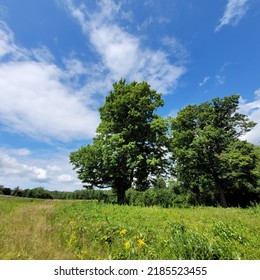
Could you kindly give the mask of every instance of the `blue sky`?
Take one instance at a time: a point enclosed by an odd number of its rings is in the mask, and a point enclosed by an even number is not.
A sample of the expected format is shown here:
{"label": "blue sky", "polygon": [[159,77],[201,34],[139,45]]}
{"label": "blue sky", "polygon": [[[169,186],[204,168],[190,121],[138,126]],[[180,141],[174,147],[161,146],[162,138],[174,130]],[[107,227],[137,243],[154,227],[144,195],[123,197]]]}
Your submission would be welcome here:
{"label": "blue sky", "polygon": [[[81,189],[82,185],[79,181],[69,162],[69,153],[90,142],[99,123],[98,108],[103,105],[104,99],[111,89],[112,83],[124,76],[129,82],[146,80],[154,89],[163,94],[165,106],[158,111],[163,116],[175,116],[180,109],[189,104],[198,104],[216,97],[222,97],[236,93],[241,94],[239,111],[246,114],[256,122],[260,121],[260,2],[256,0],[220,0],[216,1],[168,0],[124,0],[120,1],[112,0],[89,1],[85,0],[0,0],[0,184],[11,187],[19,186],[23,188],[41,186],[51,190],[70,190]],[[259,125],[243,138],[257,145],[260,140],[260,127]]]}

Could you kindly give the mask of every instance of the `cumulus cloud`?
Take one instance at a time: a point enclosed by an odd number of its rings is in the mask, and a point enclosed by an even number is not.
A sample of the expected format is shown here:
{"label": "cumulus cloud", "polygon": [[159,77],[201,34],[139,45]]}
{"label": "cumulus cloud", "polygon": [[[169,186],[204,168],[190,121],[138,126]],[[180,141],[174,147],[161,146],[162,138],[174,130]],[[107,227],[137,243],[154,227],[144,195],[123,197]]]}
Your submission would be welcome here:
{"label": "cumulus cloud", "polygon": [[215,31],[217,32],[224,26],[230,24],[234,26],[235,25],[239,22],[246,13],[248,9],[247,4],[248,0],[228,0],[223,17],[220,19],[220,23],[219,24],[216,28]]}
{"label": "cumulus cloud", "polygon": [[99,121],[99,116],[97,111],[92,108],[93,101],[87,93],[82,94],[73,88],[69,82],[65,82],[73,75],[77,75],[83,71],[82,66],[75,63],[75,67],[70,70],[70,73],[51,62],[53,60],[51,54],[46,47],[41,47],[30,52],[16,45],[14,40],[14,36],[11,31],[3,22],[0,26],[0,96],[1,102],[0,121],[7,129],[46,141],[52,140],[65,141],[80,139],[92,138]]}
{"label": "cumulus cloud", "polygon": [[123,77],[132,80],[140,81],[145,80],[155,89],[164,93],[169,92],[176,85],[178,80],[186,71],[184,64],[171,64],[168,58],[169,53],[159,50],[154,50],[143,46],[141,39],[123,29],[117,21],[121,14],[121,7],[111,0],[104,0],[100,2],[99,9],[100,10],[90,13],[84,5],[76,6],[72,0],[68,0],[63,2],[66,8],[69,12],[79,23],[84,33],[88,38],[100,58],[106,77],[112,82]]}
{"label": "cumulus cloud", "polygon": [[23,164],[17,161],[17,159],[7,154],[1,152],[0,155],[0,166],[1,176],[10,176],[25,177],[29,176],[32,180],[41,182],[42,181],[48,181],[47,170],[34,166],[30,166],[26,164]]}
{"label": "cumulus cloud", "polygon": [[240,98],[240,107],[239,111],[244,114],[248,115],[250,119],[251,120],[257,123],[255,127],[252,130],[242,137],[243,140],[246,140],[257,145],[260,145],[260,88],[255,91],[255,97],[254,101],[250,102],[248,102],[242,98]]}
{"label": "cumulus cloud", "polygon": [[22,165],[17,162],[16,159],[13,158],[6,154],[1,153],[0,156],[0,164],[1,176],[5,175],[22,174],[24,169],[25,169],[25,166]]}
{"label": "cumulus cloud", "polygon": [[[73,191],[76,185],[82,186],[81,185],[70,165],[69,165],[67,153],[52,153],[52,156],[46,159],[37,158],[33,159],[30,155],[31,154],[21,155],[23,149],[0,149],[0,183],[13,188],[18,185],[23,188],[32,188],[40,185],[48,189],[65,189]],[[50,160],[54,165],[49,165]]]}
{"label": "cumulus cloud", "polygon": [[40,168],[33,168],[33,175],[32,180],[38,182],[45,182],[49,181],[49,179],[47,175],[47,170]]}

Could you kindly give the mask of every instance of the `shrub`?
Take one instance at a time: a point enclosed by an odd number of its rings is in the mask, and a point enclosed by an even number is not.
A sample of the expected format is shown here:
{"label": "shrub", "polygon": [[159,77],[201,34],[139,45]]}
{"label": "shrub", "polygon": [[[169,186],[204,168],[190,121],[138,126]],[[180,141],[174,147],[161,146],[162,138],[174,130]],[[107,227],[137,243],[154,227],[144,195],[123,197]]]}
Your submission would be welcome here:
{"label": "shrub", "polygon": [[3,196],[4,195],[11,195],[11,189],[10,188],[6,188],[6,187],[2,189]]}

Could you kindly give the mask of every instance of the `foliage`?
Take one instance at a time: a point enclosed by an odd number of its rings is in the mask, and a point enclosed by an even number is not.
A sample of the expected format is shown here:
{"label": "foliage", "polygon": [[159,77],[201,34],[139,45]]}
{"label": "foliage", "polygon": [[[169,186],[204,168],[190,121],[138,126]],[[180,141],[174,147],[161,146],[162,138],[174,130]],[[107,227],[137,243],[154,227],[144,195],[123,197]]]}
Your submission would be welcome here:
{"label": "foliage", "polygon": [[2,192],[3,195],[11,195],[11,189],[6,187],[2,188],[1,192]]}
{"label": "foliage", "polygon": [[[47,190],[42,187],[39,187],[31,189],[23,189],[19,187],[14,188],[13,190],[8,188],[7,192],[4,186],[0,187],[0,194],[5,194],[14,196],[31,198],[48,199],[61,199],[66,200],[64,199],[75,200],[95,200],[108,202],[112,202],[114,198],[114,193],[110,190],[100,190],[90,189],[76,190],[72,192],[66,191],[53,191]],[[4,190],[4,193],[1,191]]]}
{"label": "foliage", "polygon": [[154,188],[158,190],[161,189],[165,189],[166,187],[166,183],[164,178],[163,177],[159,177],[154,181],[153,188]]}
{"label": "foliage", "polygon": [[53,198],[49,191],[48,191],[41,187],[37,187],[39,188],[29,189],[27,189],[23,191],[23,196],[26,197],[34,198],[45,199],[53,199]]}
{"label": "foliage", "polygon": [[257,178],[254,172],[257,162],[256,156],[254,152],[254,146],[244,141],[239,140],[239,137],[251,129],[255,124],[249,120],[246,116],[237,112],[239,97],[238,95],[233,95],[222,99],[216,98],[209,102],[203,103],[199,105],[190,105],[180,110],[176,118],[172,119],[171,129],[172,129],[171,149],[175,163],[175,175],[180,183],[179,188],[179,192],[189,194],[194,203],[210,205],[219,204],[224,207],[239,205],[249,205],[251,201],[259,201],[259,194],[256,190],[257,184]]}
{"label": "foliage", "polygon": [[144,190],[150,187],[154,177],[165,173],[168,162],[167,155],[167,138],[168,125],[167,121],[155,113],[158,107],[162,106],[163,102],[160,94],[153,90],[151,90],[149,85],[145,82],[140,83],[134,82],[127,84],[125,80],[121,80],[113,85],[113,89],[107,97],[104,106],[100,108],[101,122],[97,130],[97,135],[93,140],[93,144],[81,148],[77,151],[70,154],[70,160],[78,174],[78,177],[82,180],[85,185],[95,186],[101,188],[111,187],[116,192],[119,205],[125,202],[125,191],[134,185],[139,190]]}
{"label": "foliage", "polygon": [[174,206],[175,204],[176,195],[169,189],[164,188],[162,189],[156,189],[152,188],[143,192],[137,191],[134,189],[129,189],[126,193],[126,203],[130,205],[137,206],[148,206],[146,207],[153,206],[159,206],[166,207],[166,208]]}
{"label": "foliage", "polygon": [[15,196],[22,197],[23,195],[22,189],[19,188],[21,187],[17,186],[13,191],[12,189],[12,195]]}
{"label": "foliage", "polygon": [[260,146],[255,146],[254,149],[255,147],[255,152],[257,160],[256,169],[255,167],[254,173],[255,175],[258,179],[258,189],[260,193]]}

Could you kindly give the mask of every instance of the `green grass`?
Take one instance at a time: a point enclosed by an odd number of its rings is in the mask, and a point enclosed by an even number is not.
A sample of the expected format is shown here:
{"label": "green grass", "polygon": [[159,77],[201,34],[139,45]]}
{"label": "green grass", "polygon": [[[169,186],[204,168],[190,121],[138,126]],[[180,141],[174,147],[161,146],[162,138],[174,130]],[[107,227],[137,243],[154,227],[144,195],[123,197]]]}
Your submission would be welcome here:
{"label": "green grass", "polygon": [[256,206],[248,209],[232,208],[227,209],[208,207],[180,208],[165,209],[158,207],[145,208],[128,206],[108,205],[92,201],[66,201],[36,200],[20,198],[10,198],[0,197],[0,259],[146,259],[150,260],[155,259],[163,260],[168,259],[260,259],[260,207]]}

